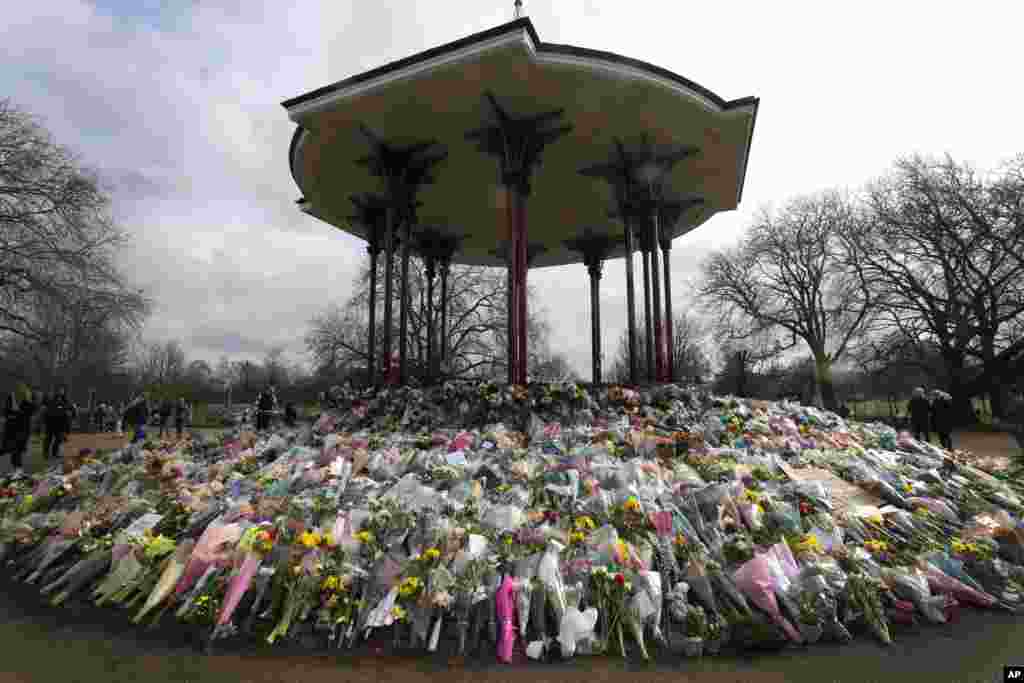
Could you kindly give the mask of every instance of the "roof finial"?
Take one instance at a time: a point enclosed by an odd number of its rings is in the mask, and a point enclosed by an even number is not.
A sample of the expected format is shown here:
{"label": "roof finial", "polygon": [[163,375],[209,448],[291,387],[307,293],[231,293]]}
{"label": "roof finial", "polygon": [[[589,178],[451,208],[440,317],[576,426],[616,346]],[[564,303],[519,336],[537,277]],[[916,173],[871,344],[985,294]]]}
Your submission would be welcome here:
{"label": "roof finial", "polygon": [[521,17],[522,11],[522,0],[515,0],[514,5],[514,18],[517,19]]}

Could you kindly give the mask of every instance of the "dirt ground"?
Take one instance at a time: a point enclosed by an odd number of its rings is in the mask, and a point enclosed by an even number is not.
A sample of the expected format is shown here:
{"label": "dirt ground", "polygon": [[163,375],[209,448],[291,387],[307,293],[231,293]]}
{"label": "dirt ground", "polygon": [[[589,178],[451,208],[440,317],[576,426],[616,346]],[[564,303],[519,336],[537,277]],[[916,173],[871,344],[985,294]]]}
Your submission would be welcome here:
{"label": "dirt ground", "polygon": [[972,461],[982,469],[988,470],[995,469],[1004,469],[1009,465],[1011,457],[1022,447],[1011,434],[999,432],[986,433],[972,432],[959,432],[953,434],[953,444],[955,448],[969,451],[973,456]]}

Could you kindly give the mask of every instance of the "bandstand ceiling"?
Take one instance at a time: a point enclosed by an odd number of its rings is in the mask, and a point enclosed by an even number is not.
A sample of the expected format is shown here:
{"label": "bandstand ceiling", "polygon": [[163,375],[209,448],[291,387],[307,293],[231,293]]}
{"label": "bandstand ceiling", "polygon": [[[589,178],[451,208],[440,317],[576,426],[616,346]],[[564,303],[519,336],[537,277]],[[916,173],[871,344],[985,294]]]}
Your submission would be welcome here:
{"label": "bandstand ceiling", "polygon": [[564,242],[586,232],[622,235],[622,225],[608,215],[615,208],[610,187],[603,181],[581,175],[579,169],[609,160],[617,137],[630,147],[645,133],[657,146],[696,145],[701,151],[676,165],[667,181],[669,196],[703,195],[705,205],[688,209],[675,225],[662,228],[674,238],[691,231],[719,212],[735,209],[740,201],[758,102],[754,97],[727,102],[702,87],[652,65],[608,53],[540,42],[529,19],[521,19],[345,80],[284,102],[290,118],[299,125],[289,150],[292,173],[302,193],[300,209],[344,231],[366,239],[366,227],[353,222],[350,195],[382,191],[381,181],[353,162],[371,149],[358,127],[363,123],[391,144],[434,139],[446,147],[449,156],[435,168],[436,182],[420,190],[419,222],[465,236],[455,262],[496,266],[504,264],[493,252],[505,236],[504,194],[498,182],[498,161],[480,152],[464,135],[491,119],[482,94],[492,92],[507,111],[519,117],[561,108],[573,131],[544,149],[541,166],[534,171],[527,211],[529,243],[546,247],[530,267],[556,266],[581,261],[583,256],[564,247]]}

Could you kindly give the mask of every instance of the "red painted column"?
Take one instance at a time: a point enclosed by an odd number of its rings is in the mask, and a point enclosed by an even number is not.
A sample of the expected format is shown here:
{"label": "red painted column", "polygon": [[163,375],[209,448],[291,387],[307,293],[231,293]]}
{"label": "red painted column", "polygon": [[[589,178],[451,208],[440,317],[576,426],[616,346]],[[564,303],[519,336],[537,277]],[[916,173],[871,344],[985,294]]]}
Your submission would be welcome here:
{"label": "red painted column", "polygon": [[642,233],[647,232],[646,225],[641,225],[641,240],[643,289],[645,312],[645,358],[646,362],[645,369],[645,380],[650,383],[655,381],[654,340],[654,328],[652,314],[650,278],[650,249],[648,243],[648,236]]}
{"label": "red painted column", "polygon": [[512,206],[513,226],[513,280],[514,284],[513,295],[515,308],[514,331],[516,354],[514,375],[513,380],[515,384],[527,384],[527,337],[526,332],[527,310],[527,298],[526,294],[528,266],[526,208],[526,196],[519,187],[510,190],[510,201]]}
{"label": "red painted column", "polygon": [[636,331],[636,314],[634,268],[634,233],[630,219],[624,214],[625,242],[626,256],[625,260],[627,293],[627,333],[630,374],[630,384],[635,386],[638,382]]}
{"label": "red painted column", "polygon": [[655,379],[659,382],[665,382],[665,368],[666,364],[664,338],[664,329],[662,325],[662,313],[660,291],[659,256],[659,230],[658,213],[656,209],[652,218],[650,244],[651,266],[651,280],[653,323],[655,338]]}
{"label": "red painted column", "polygon": [[666,368],[666,381],[672,382],[676,380],[675,371],[673,328],[673,311],[672,306],[670,256],[671,240],[662,238],[661,243],[663,258],[665,301],[665,342],[667,367]]}
{"label": "red painted column", "polygon": [[393,331],[393,311],[394,253],[396,225],[396,212],[393,207],[388,207],[386,215],[385,256],[384,293],[384,330],[382,354],[385,377],[390,377]]}
{"label": "red painted column", "polygon": [[370,258],[370,280],[369,303],[368,346],[368,368],[369,376],[368,381],[371,386],[376,386],[377,382],[376,335],[376,309],[377,287],[377,257],[380,250],[377,241],[377,236],[373,235],[367,248]]}

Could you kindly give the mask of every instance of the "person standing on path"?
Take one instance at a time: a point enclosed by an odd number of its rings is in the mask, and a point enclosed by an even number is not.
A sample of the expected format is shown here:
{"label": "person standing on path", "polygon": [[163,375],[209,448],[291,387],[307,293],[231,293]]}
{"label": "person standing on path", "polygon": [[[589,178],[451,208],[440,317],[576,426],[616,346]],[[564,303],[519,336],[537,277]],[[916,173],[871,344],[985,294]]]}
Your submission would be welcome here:
{"label": "person standing on path", "polygon": [[932,394],[931,414],[932,424],[939,437],[940,445],[947,450],[953,449],[951,436],[953,417],[953,407],[952,398],[949,394],[936,389]]}
{"label": "person standing on path", "polygon": [[13,448],[15,432],[15,422],[18,411],[19,403],[16,393],[12,391],[8,396],[5,402],[4,409],[4,427],[2,443],[0,443],[0,453],[7,454]]}
{"label": "person standing on path", "polygon": [[4,444],[3,453],[11,453],[12,461],[13,477],[23,477],[23,458],[28,449],[32,430],[32,419],[37,407],[30,389],[21,384],[11,398],[11,402],[8,406],[7,419],[5,423]]}
{"label": "person standing on path", "polygon": [[124,417],[130,402],[122,400],[119,405],[117,415],[117,430],[119,434],[123,436],[126,426],[131,426],[126,421]]}
{"label": "person standing on path", "polygon": [[165,400],[160,403],[158,421],[159,419],[159,438],[163,438],[165,431],[169,431],[170,421],[173,411],[173,406],[169,400]]}
{"label": "person standing on path", "polygon": [[915,439],[926,442],[930,442],[930,432],[931,406],[926,396],[925,390],[922,386],[914,389],[912,397],[909,406],[909,410],[911,421],[912,432]]}
{"label": "person standing on path", "polygon": [[175,423],[177,438],[181,439],[183,435],[183,429],[190,412],[188,404],[186,402],[184,397],[180,397],[175,409]]}
{"label": "person standing on path", "polygon": [[270,390],[263,390],[260,394],[257,400],[257,431],[262,431],[269,428],[270,414],[274,406],[274,400]]}
{"label": "person standing on path", "polygon": [[131,443],[139,443],[145,439],[145,426],[149,416],[149,412],[145,394],[140,394],[134,400],[130,402],[125,414],[124,419],[134,430]]}
{"label": "person standing on path", "polygon": [[45,408],[44,417],[46,432],[44,443],[44,458],[48,460],[60,457],[60,450],[70,428],[72,417],[72,408],[66,396],[66,390],[63,386],[58,389],[56,394]]}

